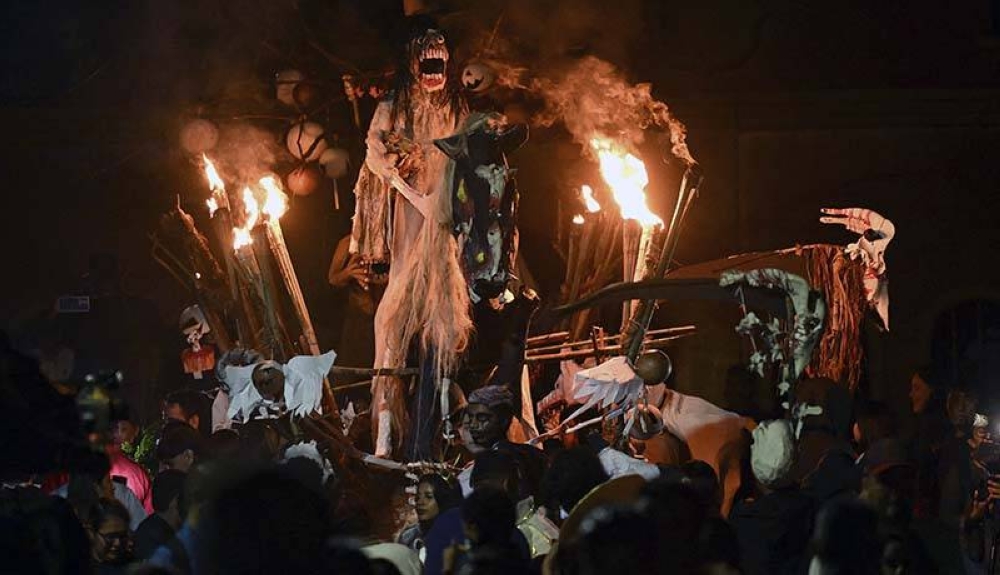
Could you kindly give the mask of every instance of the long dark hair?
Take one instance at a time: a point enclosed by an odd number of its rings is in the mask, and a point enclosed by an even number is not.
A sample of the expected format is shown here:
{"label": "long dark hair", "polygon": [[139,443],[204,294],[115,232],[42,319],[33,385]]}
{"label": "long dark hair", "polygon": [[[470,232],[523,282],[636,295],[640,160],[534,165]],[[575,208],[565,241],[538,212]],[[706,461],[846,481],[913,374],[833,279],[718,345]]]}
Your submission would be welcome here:
{"label": "long dark hair", "polygon": [[[386,97],[392,101],[391,122],[394,127],[400,113],[405,114],[405,124],[409,129],[413,120],[412,113],[411,90],[417,80],[411,70],[414,42],[429,30],[438,30],[444,38],[449,55],[453,54],[453,49],[446,34],[434,18],[426,15],[418,15],[410,18],[407,23],[407,30],[398,54],[393,89]],[[446,70],[445,85],[440,93],[435,95],[439,102],[447,105],[454,112],[456,124],[463,105],[458,79],[449,66]],[[449,58],[449,64],[453,59]]]}
{"label": "long dark hair", "polygon": [[432,487],[435,499],[440,513],[459,506],[463,499],[461,491],[459,487],[456,483],[445,478],[439,474],[433,473],[429,473],[420,477],[417,485],[427,483]]}

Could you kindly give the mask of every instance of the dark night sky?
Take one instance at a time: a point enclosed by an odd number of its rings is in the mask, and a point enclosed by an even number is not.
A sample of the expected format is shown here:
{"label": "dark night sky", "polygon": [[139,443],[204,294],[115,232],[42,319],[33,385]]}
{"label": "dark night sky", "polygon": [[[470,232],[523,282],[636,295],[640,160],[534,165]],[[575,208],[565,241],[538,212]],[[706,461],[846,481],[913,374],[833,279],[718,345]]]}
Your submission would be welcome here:
{"label": "dark night sky", "polygon": [[[828,198],[891,205],[911,243],[895,245],[900,276],[931,277],[947,272],[924,271],[930,259],[919,256],[928,240],[915,240],[926,222],[943,217],[935,234],[939,254],[962,252],[962,262],[991,261],[996,202],[984,190],[995,189],[997,90],[1000,86],[1000,41],[992,31],[991,1],[973,0],[948,8],[931,1],[809,3],[787,0],[701,0],[696,2],[551,0],[453,1],[451,19],[460,43],[491,27],[498,13],[504,12],[501,42],[538,69],[583,54],[596,54],[616,64],[637,80],[648,81],[689,125],[691,145],[717,173],[709,205],[726,223],[716,230],[708,217],[695,228],[684,258],[711,258],[742,250],[783,247],[799,241],[847,241],[843,234],[814,225],[813,213]],[[310,40],[365,70],[377,70],[388,62],[399,1],[238,1],[211,0],[71,2],[6,2],[3,16],[0,115],[7,130],[3,156],[5,194],[3,320],[16,325],[52,303],[54,296],[76,290],[90,254],[110,251],[120,258],[128,292],[154,300],[164,321],[172,321],[183,302],[168,278],[149,260],[147,235],[179,195],[186,206],[200,204],[204,190],[196,168],[176,144],[181,121],[199,109],[227,115],[282,112],[273,101],[269,80],[275,71],[292,65],[337,79],[340,71],[309,46]],[[557,131],[539,131],[515,159],[524,169],[525,209],[524,242],[543,242],[556,188],[554,164],[570,165],[576,150],[560,141]],[[323,209],[322,199],[309,199],[286,222],[310,281],[321,282],[331,241],[345,218]],[[902,160],[892,154],[906,139],[925,165],[907,166],[958,190],[931,198],[906,198],[907,190],[888,165]],[[852,138],[863,138],[877,152],[857,160],[856,174],[825,172],[858,149]],[[776,229],[758,233],[756,204],[779,204]],[[671,189],[674,170],[654,168],[654,186]],[[994,144],[984,148],[962,135],[971,130]],[[899,300],[919,306],[923,295],[903,292]],[[968,274],[951,283],[984,284]],[[985,234],[988,242],[970,244],[967,239]],[[281,125],[259,124],[277,135]],[[776,158],[787,160],[788,166],[767,165]]]}

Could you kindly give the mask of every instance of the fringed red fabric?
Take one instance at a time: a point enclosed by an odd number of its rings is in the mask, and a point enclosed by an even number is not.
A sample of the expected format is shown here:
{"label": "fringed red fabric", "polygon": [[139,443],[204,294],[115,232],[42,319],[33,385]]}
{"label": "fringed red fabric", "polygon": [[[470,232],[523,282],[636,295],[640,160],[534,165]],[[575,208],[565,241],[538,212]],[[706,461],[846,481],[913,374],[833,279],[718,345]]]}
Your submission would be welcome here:
{"label": "fringed red fabric", "polygon": [[864,268],[861,263],[845,258],[842,247],[830,245],[818,245],[801,248],[801,254],[806,262],[809,283],[815,289],[821,290],[827,304],[826,328],[811,362],[806,371],[809,377],[826,377],[848,386],[854,392],[861,377],[863,353],[861,338],[862,323],[867,305],[863,283]]}

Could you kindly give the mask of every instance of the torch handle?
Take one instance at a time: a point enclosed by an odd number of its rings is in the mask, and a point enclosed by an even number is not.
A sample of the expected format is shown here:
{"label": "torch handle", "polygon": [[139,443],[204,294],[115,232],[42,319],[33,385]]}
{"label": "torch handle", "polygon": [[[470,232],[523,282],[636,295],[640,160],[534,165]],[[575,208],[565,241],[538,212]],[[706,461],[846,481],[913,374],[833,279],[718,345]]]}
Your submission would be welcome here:
{"label": "torch handle", "polygon": [[[697,164],[693,164],[685,171],[680,187],[680,191],[655,270],[648,278],[653,279],[662,279],[669,270],[677,246],[682,225],[691,203],[696,196],[703,179]],[[629,363],[634,363],[642,347],[644,336],[656,307],[656,300],[642,300],[629,322],[623,338],[624,347]]]}

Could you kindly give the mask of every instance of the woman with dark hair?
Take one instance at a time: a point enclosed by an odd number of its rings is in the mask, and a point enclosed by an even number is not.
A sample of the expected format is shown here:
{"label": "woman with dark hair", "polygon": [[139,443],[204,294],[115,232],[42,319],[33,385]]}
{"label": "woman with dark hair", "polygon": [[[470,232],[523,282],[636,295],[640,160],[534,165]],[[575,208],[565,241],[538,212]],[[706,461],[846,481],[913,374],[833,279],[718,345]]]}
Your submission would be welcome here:
{"label": "woman with dark hair", "polygon": [[419,479],[415,501],[415,509],[418,521],[406,527],[399,535],[397,542],[417,551],[424,560],[424,538],[430,530],[438,516],[443,512],[461,505],[462,496],[457,484],[437,474],[426,474]]}
{"label": "woman with dark hair", "polygon": [[123,572],[124,566],[131,561],[133,548],[129,526],[129,514],[125,506],[113,498],[102,498],[86,512],[83,521],[90,537],[92,558],[97,566],[97,573],[114,573]]}

